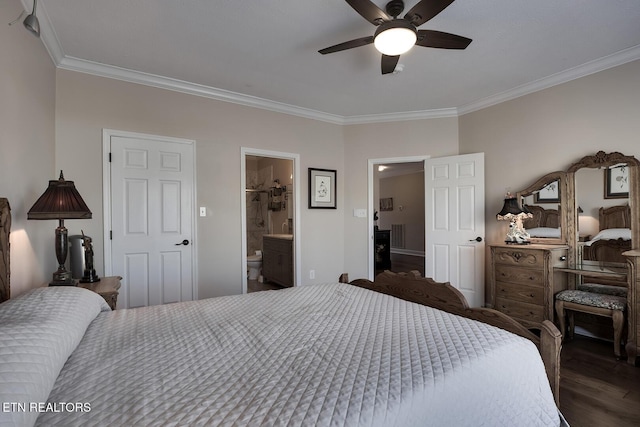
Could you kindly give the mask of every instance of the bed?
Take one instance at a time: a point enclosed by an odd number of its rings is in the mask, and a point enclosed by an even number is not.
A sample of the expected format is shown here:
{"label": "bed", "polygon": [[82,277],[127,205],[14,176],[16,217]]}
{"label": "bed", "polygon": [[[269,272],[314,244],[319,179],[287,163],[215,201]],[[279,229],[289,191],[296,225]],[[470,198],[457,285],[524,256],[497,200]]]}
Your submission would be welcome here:
{"label": "bed", "polygon": [[561,238],[559,209],[546,209],[541,206],[535,205],[525,205],[525,207],[533,216],[524,220],[523,225],[531,237],[544,238]]}
{"label": "bed", "polygon": [[0,425],[75,426],[100,425],[359,425],[402,426],[483,425],[554,426],[566,425],[556,406],[560,333],[549,321],[542,325],[540,339],[504,314],[488,309],[470,309],[456,288],[414,275],[384,272],[373,282],[366,280],[308,286],[142,308],[111,311],[100,295],[77,287],[42,287],[0,304],[0,396],[5,410],[0,411]]}
{"label": "bed", "polygon": [[[580,245],[580,254],[578,255],[585,265],[589,264],[600,269],[604,268],[626,270],[627,266],[627,259],[622,253],[631,250],[631,236],[630,209],[629,204],[604,208],[599,207],[599,232],[588,240]],[[577,286],[578,290],[596,293],[602,293],[619,297],[627,297],[627,286],[626,275],[622,278],[583,274]],[[589,321],[590,317],[578,314],[578,320],[583,323],[592,323],[596,325],[603,323],[598,319]],[[606,337],[608,333],[597,332]]]}
{"label": "bed", "polygon": [[629,204],[604,208],[599,208],[599,233],[592,237],[588,241],[584,243],[582,259],[587,260],[603,262],[607,262],[626,263],[626,257],[621,254],[631,249],[631,233],[630,210]]}

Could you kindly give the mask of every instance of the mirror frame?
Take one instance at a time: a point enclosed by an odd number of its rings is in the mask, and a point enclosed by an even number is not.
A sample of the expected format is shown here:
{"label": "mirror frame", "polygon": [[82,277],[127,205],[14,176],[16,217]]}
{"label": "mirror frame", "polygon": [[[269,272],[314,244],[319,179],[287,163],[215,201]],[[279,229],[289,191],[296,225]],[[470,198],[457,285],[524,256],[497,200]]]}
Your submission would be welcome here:
{"label": "mirror frame", "polygon": [[567,171],[567,196],[564,200],[563,207],[567,221],[567,230],[570,248],[569,259],[572,267],[576,265],[577,260],[578,234],[578,216],[576,200],[575,173],[582,168],[601,169],[624,163],[629,167],[629,199],[632,242],[631,246],[634,250],[640,242],[640,228],[639,224],[640,218],[640,161],[633,156],[627,156],[618,152],[606,153],[603,151],[599,151],[594,155],[586,156],[569,167]]}
{"label": "mirror frame", "polygon": [[560,200],[558,204],[560,227],[561,234],[560,238],[553,238],[531,237],[529,242],[537,244],[568,244],[568,236],[567,227],[568,223],[565,208],[568,195],[567,181],[568,181],[566,172],[562,171],[556,171],[544,175],[526,188],[517,192],[516,197],[521,207],[523,203],[523,198],[532,195],[554,181],[558,181]]}

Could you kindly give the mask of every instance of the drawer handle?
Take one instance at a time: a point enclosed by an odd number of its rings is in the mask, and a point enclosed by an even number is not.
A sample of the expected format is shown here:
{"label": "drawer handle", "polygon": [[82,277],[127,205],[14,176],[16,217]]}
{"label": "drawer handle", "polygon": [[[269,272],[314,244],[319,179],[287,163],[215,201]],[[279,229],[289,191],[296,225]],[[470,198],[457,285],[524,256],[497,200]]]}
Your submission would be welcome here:
{"label": "drawer handle", "polygon": [[564,256],[560,256],[560,261],[566,261],[567,257],[563,255]]}
{"label": "drawer handle", "polygon": [[536,296],[532,293],[530,295],[530,297],[534,298],[532,297]]}

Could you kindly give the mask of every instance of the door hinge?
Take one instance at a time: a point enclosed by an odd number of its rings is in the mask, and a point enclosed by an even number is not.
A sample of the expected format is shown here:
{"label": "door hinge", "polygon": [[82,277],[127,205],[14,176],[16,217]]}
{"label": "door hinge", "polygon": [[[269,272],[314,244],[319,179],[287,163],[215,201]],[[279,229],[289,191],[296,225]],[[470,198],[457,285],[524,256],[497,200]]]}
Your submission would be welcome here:
{"label": "door hinge", "polygon": [[110,230],[110,236],[109,237],[111,241],[112,239],[112,230]]}
{"label": "door hinge", "polygon": [[112,154],[110,151],[108,157],[108,162],[112,162]]}

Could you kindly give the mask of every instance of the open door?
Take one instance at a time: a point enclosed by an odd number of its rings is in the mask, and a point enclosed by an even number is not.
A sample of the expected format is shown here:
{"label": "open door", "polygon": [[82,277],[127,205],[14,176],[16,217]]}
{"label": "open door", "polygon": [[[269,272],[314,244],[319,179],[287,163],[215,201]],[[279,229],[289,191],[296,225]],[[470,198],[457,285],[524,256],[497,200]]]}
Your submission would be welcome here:
{"label": "open door", "polygon": [[427,159],[425,171],[425,216],[426,276],[440,282],[449,282],[462,292],[471,307],[481,307],[484,303],[484,256],[485,252],[484,181],[484,153]]}

